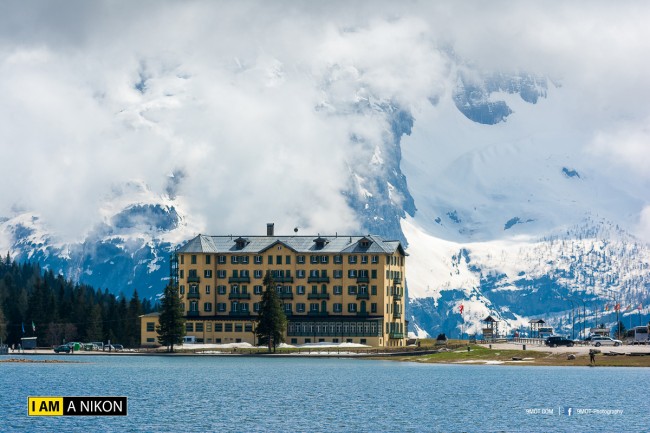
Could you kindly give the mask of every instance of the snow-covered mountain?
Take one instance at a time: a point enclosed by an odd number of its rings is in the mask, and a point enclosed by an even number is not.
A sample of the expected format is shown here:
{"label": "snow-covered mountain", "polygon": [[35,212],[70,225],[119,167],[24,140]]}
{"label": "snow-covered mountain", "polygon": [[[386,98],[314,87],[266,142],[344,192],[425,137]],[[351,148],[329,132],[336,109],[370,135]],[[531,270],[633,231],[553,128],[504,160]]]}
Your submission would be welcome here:
{"label": "snow-covered mountain", "polygon": [[[531,318],[542,318],[566,329],[571,302],[582,304],[589,325],[612,322],[614,316],[601,317],[606,304],[616,302],[625,307],[624,318],[640,311],[647,320],[650,282],[650,251],[647,244],[632,235],[647,199],[647,185],[633,176],[623,178],[595,152],[589,152],[594,132],[578,121],[569,121],[575,96],[570,89],[542,76],[518,72],[508,73],[477,70],[448,54],[444,78],[424,105],[412,106],[378,88],[361,71],[349,66],[332,66],[314,78],[320,99],[312,108],[319,117],[353,125],[346,140],[347,187],[340,191],[362,231],[402,240],[409,248],[407,280],[411,329],[421,335],[443,332],[454,335],[480,332],[481,319],[489,314],[502,320],[503,330],[526,326]],[[35,209],[16,211],[0,220],[0,246],[18,260],[31,260],[75,280],[129,295],[136,288],[142,296],[152,297],[161,292],[168,274],[168,255],[177,245],[201,232],[207,215],[197,215],[177,186],[183,174],[173,174],[164,192],[158,194],[140,180],[116,187],[102,200],[101,219],[77,242],[61,241]],[[156,103],[149,100],[121,112],[137,119]],[[287,78],[280,62],[268,62],[274,85]],[[145,95],[150,84],[141,76],[132,86]],[[161,93],[172,106],[174,95],[163,87]],[[223,203],[224,214],[238,204]],[[190,83],[193,77],[183,75],[182,80]],[[164,84],[162,77],[148,79]]]}
{"label": "snow-covered mountain", "polygon": [[106,289],[117,294],[122,293],[129,296],[137,289],[141,297],[153,297],[161,292],[169,275],[169,256],[175,247],[194,233],[177,209],[182,199],[173,200],[152,193],[148,186],[140,182],[133,182],[117,187],[105,199],[105,206],[100,210],[104,218],[79,242],[61,242],[48,226],[37,214],[21,213],[10,218],[4,218],[0,224],[0,233],[10,255],[14,260],[37,262],[44,268],[76,281],[88,284],[100,289]]}

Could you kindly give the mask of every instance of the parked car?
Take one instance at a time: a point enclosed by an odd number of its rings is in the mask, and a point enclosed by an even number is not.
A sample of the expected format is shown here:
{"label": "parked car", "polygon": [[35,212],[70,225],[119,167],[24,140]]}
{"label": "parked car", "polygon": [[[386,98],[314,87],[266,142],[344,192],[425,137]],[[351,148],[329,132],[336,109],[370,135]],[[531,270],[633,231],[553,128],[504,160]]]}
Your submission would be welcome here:
{"label": "parked car", "polygon": [[53,349],[55,353],[65,352],[66,353],[70,353],[71,351],[71,350],[70,346],[66,345],[61,345],[59,346],[58,346]]}
{"label": "parked car", "polygon": [[618,346],[622,345],[622,341],[620,340],[614,339],[610,337],[602,336],[592,336],[590,344],[595,345],[593,346],[599,347],[602,345],[607,345]]}
{"label": "parked car", "polygon": [[113,350],[118,351],[122,351],[124,348],[122,344],[114,344],[113,346]]}
{"label": "parked car", "polygon": [[564,346],[572,347],[574,345],[574,341],[569,339],[562,336],[550,336],[546,338],[545,343],[546,345],[551,347]]}

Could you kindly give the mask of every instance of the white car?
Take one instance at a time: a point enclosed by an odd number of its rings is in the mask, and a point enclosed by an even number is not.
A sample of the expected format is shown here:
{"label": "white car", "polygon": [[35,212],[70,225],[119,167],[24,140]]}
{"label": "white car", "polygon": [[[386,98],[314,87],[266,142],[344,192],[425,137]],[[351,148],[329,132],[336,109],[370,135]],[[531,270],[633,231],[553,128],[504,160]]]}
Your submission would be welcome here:
{"label": "white car", "polygon": [[610,338],[612,337],[600,336],[594,336],[591,340],[591,344],[597,347],[604,345],[618,346],[622,345],[622,341],[620,340]]}

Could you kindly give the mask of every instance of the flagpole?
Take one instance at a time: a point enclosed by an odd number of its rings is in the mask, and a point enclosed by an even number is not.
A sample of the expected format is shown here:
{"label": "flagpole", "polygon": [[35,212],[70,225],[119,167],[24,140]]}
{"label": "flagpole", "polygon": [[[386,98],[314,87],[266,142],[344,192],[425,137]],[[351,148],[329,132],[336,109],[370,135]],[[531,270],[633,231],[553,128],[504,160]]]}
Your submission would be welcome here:
{"label": "flagpole", "polygon": [[462,303],[459,308],[460,309],[461,317],[461,338],[459,339],[463,340],[464,330],[464,306]]}

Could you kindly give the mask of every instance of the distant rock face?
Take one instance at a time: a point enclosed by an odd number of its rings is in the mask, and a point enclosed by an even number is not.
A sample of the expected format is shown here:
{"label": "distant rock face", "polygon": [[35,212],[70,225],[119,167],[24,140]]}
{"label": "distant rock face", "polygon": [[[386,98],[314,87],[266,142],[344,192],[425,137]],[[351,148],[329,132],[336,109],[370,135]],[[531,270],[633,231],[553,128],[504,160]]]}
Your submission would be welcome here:
{"label": "distant rock face", "polygon": [[[38,217],[24,214],[0,222],[0,229],[10,240],[9,252],[12,258],[20,262],[25,261],[37,262],[43,267],[74,281],[91,285],[97,289],[106,289],[116,294],[123,293],[129,297],[136,288],[140,296],[152,298],[162,292],[169,277],[169,255],[176,245],[167,238],[180,239],[189,238],[191,233],[183,234],[184,228],[181,217],[175,207],[169,203],[152,203],[152,193],[138,186],[131,200],[147,199],[148,203],[136,202],[126,205],[89,232],[82,243],[60,243]],[[120,193],[120,200],[125,197]]]}
{"label": "distant rock face", "polygon": [[[352,174],[352,189],[343,193],[347,196],[349,206],[354,209],[362,221],[364,227],[368,233],[377,234],[387,239],[397,239],[406,245],[407,241],[403,236],[400,226],[400,221],[406,214],[413,215],[416,210],[414,200],[409,191],[406,179],[400,168],[401,156],[400,142],[404,135],[409,135],[413,126],[413,119],[410,113],[391,103],[381,103],[368,108],[384,116],[389,129],[380,147],[377,148],[368,167],[357,167]],[[381,158],[376,154],[381,153]]]}
{"label": "distant rock face", "polygon": [[517,75],[509,75],[500,73],[492,74],[484,74],[477,79],[475,75],[461,72],[458,77],[458,82],[453,94],[453,98],[457,108],[469,119],[475,122],[488,125],[492,125],[505,121],[512,111],[505,101],[491,98],[494,93],[503,92],[511,94],[519,94],[522,100],[535,105],[540,97],[546,97],[547,91],[547,82],[545,78],[537,78],[529,74]]}
{"label": "distant rock face", "polygon": [[112,225],[117,229],[137,228],[150,229],[169,231],[177,228],[180,219],[174,207],[166,207],[159,205],[145,204],[147,205],[136,204],[128,207],[111,218]]}
{"label": "distant rock face", "polygon": [[563,167],[562,170],[563,174],[568,178],[580,178],[580,176],[578,172],[576,170],[567,168],[568,167]]}

